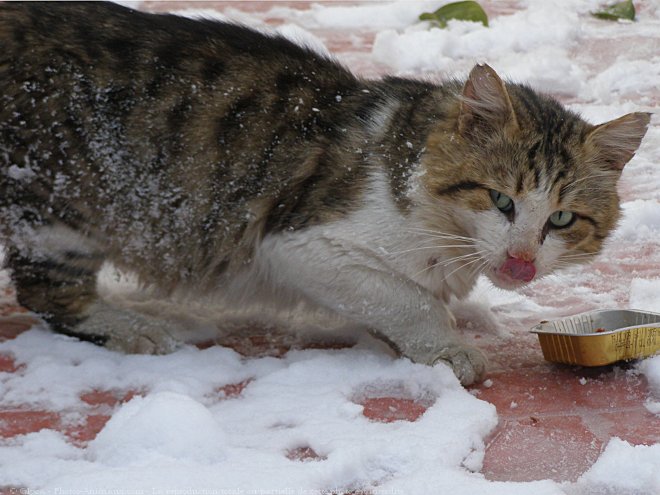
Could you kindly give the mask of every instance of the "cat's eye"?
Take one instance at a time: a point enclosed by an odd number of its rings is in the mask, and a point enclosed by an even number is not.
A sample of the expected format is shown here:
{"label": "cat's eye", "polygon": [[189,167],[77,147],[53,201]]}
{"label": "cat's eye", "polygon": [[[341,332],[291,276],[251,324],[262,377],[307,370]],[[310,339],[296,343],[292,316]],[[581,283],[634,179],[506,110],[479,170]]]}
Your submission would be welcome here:
{"label": "cat's eye", "polygon": [[513,200],[508,196],[500,192],[494,190],[490,190],[490,195],[493,202],[498,209],[504,213],[508,213],[512,211],[514,206]]}
{"label": "cat's eye", "polygon": [[573,223],[575,216],[572,212],[562,211],[556,211],[550,216],[549,221],[552,226],[558,228],[563,228],[567,227]]}

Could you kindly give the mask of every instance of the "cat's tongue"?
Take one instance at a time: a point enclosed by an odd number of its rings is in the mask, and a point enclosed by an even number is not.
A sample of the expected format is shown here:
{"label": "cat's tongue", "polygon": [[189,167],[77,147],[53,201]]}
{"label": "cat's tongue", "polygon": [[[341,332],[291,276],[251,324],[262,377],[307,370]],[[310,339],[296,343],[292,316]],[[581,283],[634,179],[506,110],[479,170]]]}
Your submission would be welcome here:
{"label": "cat's tongue", "polygon": [[531,262],[517,258],[509,257],[506,261],[500,268],[500,272],[512,279],[526,282],[530,282],[535,277],[536,271],[535,265]]}

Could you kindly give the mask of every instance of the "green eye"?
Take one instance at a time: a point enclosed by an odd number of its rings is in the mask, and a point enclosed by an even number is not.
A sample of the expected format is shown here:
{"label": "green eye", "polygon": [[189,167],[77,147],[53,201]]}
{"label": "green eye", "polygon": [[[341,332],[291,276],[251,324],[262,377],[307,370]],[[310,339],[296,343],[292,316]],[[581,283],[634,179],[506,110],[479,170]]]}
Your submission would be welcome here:
{"label": "green eye", "polygon": [[512,211],[514,204],[513,200],[508,196],[500,192],[494,190],[490,190],[490,195],[493,202],[498,209],[504,213]]}
{"label": "green eye", "polygon": [[569,226],[575,220],[575,216],[572,212],[560,211],[555,211],[550,217],[549,221],[552,226],[558,228],[563,228]]}

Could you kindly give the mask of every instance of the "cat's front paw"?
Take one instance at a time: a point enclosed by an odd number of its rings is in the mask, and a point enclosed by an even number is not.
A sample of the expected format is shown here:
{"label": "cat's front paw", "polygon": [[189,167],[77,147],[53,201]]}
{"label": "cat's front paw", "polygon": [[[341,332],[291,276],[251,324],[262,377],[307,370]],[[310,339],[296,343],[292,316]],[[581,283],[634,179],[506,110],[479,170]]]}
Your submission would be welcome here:
{"label": "cat's front paw", "polygon": [[153,325],[142,325],[136,328],[131,328],[128,332],[118,331],[113,331],[104,345],[107,349],[128,354],[145,354],[162,355],[172,353],[183,344],[173,337],[167,330],[166,325],[160,324]]}
{"label": "cat's front paw", "polygon": [[131,354],[167,354],[173,352],[182,345],[182,341],[176,337],[178,328],[171,323],[134,312],[130,310],[116,308],[100,302],[91,308],[86,319],[74,328],[76,333],[98,337],[105,341],[104,346],[111,350]]}
{"label": "cat's front paw", "polygon": [[433,363],[443,362],[451,367],[461,384],[465,386],[470,385],[482,379],[487,369],[487,358],[479,349],[466,345],[457,344],[443,348],[439,353]]}

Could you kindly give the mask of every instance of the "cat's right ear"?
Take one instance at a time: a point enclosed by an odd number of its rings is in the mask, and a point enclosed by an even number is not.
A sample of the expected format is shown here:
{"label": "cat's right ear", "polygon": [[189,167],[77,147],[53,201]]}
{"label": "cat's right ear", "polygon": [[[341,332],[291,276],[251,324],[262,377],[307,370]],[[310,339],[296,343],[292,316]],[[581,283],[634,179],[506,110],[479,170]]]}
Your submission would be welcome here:
{"label": "cat's right ear", "polygon": [[465,84],[460,99],[460,110],[458,120],[458,132],[467,138],[488,134],[496,130],[505,128],[513,132],[518,129],[518,121],[505,85],[496,72],[486,64],[477,64],[471,71]]}
{"label": "cat's right ear", "polygon": [[598,160],[604,163],[610,168],[616,170],[622,170],[627,162],[633,157],[646,133],[651,117],[651,113],[638,112],[625,115],[619,118],[594,127],[587,137],[586,144],[591,147]]}

